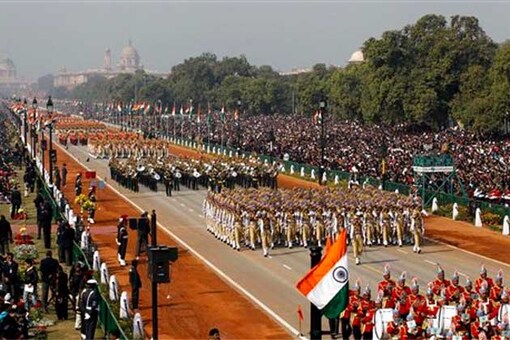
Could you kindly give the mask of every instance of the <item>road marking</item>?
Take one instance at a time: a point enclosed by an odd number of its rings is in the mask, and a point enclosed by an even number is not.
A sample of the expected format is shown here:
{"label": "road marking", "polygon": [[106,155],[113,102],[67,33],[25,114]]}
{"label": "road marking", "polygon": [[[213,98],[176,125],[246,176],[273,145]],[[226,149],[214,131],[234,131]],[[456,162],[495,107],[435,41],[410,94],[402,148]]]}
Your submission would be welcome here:
{"label": "road marking", "polygon": [[201,214],[197,215],[201,218],[204,218],[204,215]]}
{"label": "road marking", "polygon": [[428,260],[424,260],[425,262],[430,264],[433,265],[438,265],[436,264],[438,263],[434,262]]}
{"label": "road marking", "polygon": [[285,264],[283,264],[283,267],[291,271],[292,271],[292,268],[289,266]]}
{"label": "road marking", "polygon": [[401,249],[398,249],[396,250],[404,254],[408,254],[408,252]]}
{"label": "road marking", "polygon": [[465,277],[467,277],[467,275],[461,272],[457,272],[460,276]]}
{"label": "road marking", "polygon": [[190,208],[188,209],[190,212],[194,212],[194,210]]}
{"label": "road marking", "polygon": [[180,203],[181,206],[184,207],[185,207],[185,204],[184,203]]}
{"label": "road marking", "polygon": [[[292,334],[299,337],[301,339],[306,339],[306,337],[300,335],[299,331],[291,325],[275,312],[238,283],[232,279],[225,273],[208,260],[171,231],[165,228],[161,223],[157,222],[158,227],[188,250],[200,260],[208,266],[232,286],[243,294],[252,301],[284,327]],[[141,212],[146,211],[111,185],[108,182],[106,185],[110,187],[110,189],[122,197]],[[92,170],[82,163],[73,155],[64,150],[60,145],[57,146],[83,167],[88,171]],[[102,177],[97,176],[101,181]]]}

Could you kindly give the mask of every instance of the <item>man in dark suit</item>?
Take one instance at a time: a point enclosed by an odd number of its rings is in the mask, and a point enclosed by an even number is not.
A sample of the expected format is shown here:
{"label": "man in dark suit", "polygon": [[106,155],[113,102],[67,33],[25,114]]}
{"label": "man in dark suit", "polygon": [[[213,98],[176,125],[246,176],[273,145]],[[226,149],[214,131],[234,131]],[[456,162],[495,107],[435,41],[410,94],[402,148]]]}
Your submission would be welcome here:
{"label": "man in dark suit", "polygon": [[40,265],[41,278],[42,286],[42,305],[45,312],[47,312],[48,297],[50,288],[52,288],[54,284],[57,271],[59,264],[57,260],[52,257],[52,251],[48,250],[46,253],[46,258],[42,259]]}
{"label": "man in dark suit", "polygon": [[6,219],[5,215],[1,215],[0,218],[0,252],[2,255],[9,251],[9,243],[13,243],[12,231],[10,223]]}
{"label": "man in dark suit", "polygon": [[22,199],[21,194],[16,185],[14,187],[11,193],[11,218],[14,218],[18,212],[20,208],[22,203]]}
{"label": "man in dark suit", "polygon": [[67,172],[67,168],[66,163],[63,163],[63,165],[61,171],[61,182],[63,187],[67,186],[66,185]]}

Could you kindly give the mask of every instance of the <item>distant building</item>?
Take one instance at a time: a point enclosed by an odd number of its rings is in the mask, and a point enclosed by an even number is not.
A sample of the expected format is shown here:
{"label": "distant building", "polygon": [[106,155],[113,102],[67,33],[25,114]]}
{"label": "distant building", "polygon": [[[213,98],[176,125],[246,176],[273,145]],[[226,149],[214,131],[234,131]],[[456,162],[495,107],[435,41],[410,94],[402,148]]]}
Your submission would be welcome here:
{"label": "distant building", "polygon": [[[99,69],[92,69],[80,72],[68,72],[64,67],[54,78],[54,87],[64,87],[70,90],[79,85],[87,82],[92,76],[101,76],[107,78],[112,78],[119,74],[128,73],[134,73],[138,70],[145,70],[141,64],[138,52],[132,45],[131,41],[129,41],[128,46],[122,49],[116,71],[112,68],[112,54],[109,48],[105,49],[103,66]],[[146,70],[144,71],[150,74],[163,77],[168,75],[167,74],[159,73]]]}
{"label": "distant building", "polygon": [[347,61],[351,64],[356,64],[361,63],[365,61],[363,52],[361,51],[363,50],[357,50],[352,54],[350,59]]}
{"label": "distant building", "polygon": [[279,72],[279,75],[284,76],[295,75],[312,72],[312,69],[310,68],[294,68],[289,71]]}
{"label": "distant building", "polygon": [[0,93],[5,94],[10,94],[22,89],[26,88],[26,84],[17,78],[17,72],[16,67],[14,63],[10,58],[6,57],[0,57]]}

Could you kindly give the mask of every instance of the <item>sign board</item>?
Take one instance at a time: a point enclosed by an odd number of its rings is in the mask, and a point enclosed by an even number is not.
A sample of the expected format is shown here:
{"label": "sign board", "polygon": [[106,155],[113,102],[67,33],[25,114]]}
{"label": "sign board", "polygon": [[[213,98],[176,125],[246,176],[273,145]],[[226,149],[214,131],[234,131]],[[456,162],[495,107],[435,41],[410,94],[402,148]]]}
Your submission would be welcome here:
{"label": "sign board", "polygon": [[413,166],[413,171],[417,173],[450,173],[454,171],[454,167],[452,166],[437,166],[427,167]]}
{"label": "sign board", "polygon": [[94,171],[86,171],[85,176],[86,179],[95,179],[96,177],[96,172]]}

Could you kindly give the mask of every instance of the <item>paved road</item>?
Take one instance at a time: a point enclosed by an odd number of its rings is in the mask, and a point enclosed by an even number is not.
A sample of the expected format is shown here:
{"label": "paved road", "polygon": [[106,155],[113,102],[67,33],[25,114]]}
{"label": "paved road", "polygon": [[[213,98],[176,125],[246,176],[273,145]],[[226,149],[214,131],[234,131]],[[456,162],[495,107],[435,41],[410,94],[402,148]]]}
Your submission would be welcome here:
{"label": "paved road", "polygon": [[[99,177],[108,178],[107,182],[133,202],[148,211],[155,209],[158,214],[158,221],[171,231],[269,308],[294,328],[298,328],[296,313],[297,306],[302,305],[306,316],[309,312],[309,304],[295,289],[295,283],[309,268],[309,250],[301,248],[272,250],[270,258],[263,258],[261,250],[254,251],[243,250],[239,253],[219,241],[206,231],[202,208],[206,190],[194,191],[185,189],[174,193],[173,198],[166,197],[162,191],[155,193],[141,186],[139,193],[134,193],[119,186],[109,178],[109,172],[107,161],[90,158],[89,162],[84,162],[88,156],[86,148],[70,145],[68,151],[86,166],[96,171]],[[374,298],[376,284],[381,279],[384,263],[391,263],[392,275],[397,278],[403,270],[408,271],[409,285],[411,276],[418,277],[421,289],[425,289],[427,283],[435,277],[436,263],[440,263],[445,270],[448,278],[456,269],[462,277],[469,275],[474,280],[478,275],[480,266],[483,262],[493,277],[500,267],[510,276],[510,266],[467,253],[442,244],[430,243],[424,245],[422,255],[413,254],[412,247],[367,248],[362,258],[362,266],[355,266],[351,252],[350,257],[350,270],[351,280],[361,279],[363,286],[369,282]]]}

